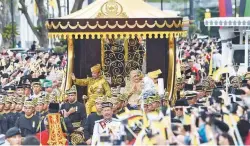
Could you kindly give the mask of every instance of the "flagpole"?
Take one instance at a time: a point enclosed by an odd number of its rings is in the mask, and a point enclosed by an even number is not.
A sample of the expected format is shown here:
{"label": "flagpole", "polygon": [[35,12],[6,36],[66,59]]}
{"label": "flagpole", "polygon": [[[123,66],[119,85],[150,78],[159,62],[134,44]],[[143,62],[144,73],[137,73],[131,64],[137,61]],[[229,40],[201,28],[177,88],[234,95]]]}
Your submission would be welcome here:
{"label": "flagpole", "polygon": [[235,0],[235,18],[237,15],[237,0]]}
{"label": "flagpole", "polygon": [[69,0],[67,0],[67,15],[69,15]]}

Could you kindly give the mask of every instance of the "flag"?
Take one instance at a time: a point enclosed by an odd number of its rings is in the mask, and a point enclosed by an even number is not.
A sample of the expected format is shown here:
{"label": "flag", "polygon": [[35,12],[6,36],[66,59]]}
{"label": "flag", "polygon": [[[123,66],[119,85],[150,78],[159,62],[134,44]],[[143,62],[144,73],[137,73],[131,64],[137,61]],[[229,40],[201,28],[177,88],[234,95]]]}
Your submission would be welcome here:
{"label": "flag", "polygon": [[38,14],[38,9],[36,1],[34,1],[34,12],[37,17]]}
{"label": "flag", "polygon": [[55,0],[49,0],[49,5],[53,8],[57,7],[56,6],[56,4]]}
{"label": "flag", "polygon": [[242,17],[250,17],[250,8],[249,10],[250,4],[250,0],[242,0],[240,1],[239,16]]}
{"label": "flag", "polygon": [[219,0],[219,9],[220,17],[232,17],[233,14],[232,9],[232,4],[231,0]]}

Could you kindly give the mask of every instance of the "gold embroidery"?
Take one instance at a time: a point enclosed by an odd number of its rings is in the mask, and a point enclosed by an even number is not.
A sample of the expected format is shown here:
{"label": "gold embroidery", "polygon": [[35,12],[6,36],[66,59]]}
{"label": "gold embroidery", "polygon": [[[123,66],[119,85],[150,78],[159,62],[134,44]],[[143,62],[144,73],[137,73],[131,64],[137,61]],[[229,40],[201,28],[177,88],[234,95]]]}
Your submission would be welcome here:
{"label": "gold embroidery", "polygon": [[74,125],[72,126],[76,128],[81,127],[81,122],[75,122],[71,124]]}
{"label": "gold embroidery", "polygon": [[82,144],[84,142],[85,138],[83,132],[72,132],[74,133],[70,134],[71,142],[74,146],[75,145]]}
{"label": "gold embroidery", "polygon": [[62,131],[60,119],[60,114],[56,113],[57,114],[48,114],[47,118],[48,116],[49,127],[50,131],[49,129],[49,137],[48,144],[51,145],[65,145],[65,144],[67,140],[64,136]]}
{"label": "gold embroidery", "polygon": [[155,32],[153,31],[149,32],[112,32],[81,32],[77,33],[73,32],[49,32],[49,35],[48,33],[49,38],[62,38],[67,39],[65,38],[69,37],[77,39],[79,38],[78,36],[79,34],[81,39],[85,38],[88,39],[91,37],[89,36],[95,36],[98,38],[104,38],[102,39],[109,38],[112,34],[113,36],[113,38],[128,38],[131,36],[132,38],[136,36],[135,35],[144,37],[148,36],[148,38],[152,38],[154,34],[155,39],[156,38],[158,38],[158,34],[162,39],[163,37],[167,38],[171,36],[174,37],[184,37],[188,34],[187,33],[186,31],[164,31],[166,32],[157,31]]}
{"label": "gold embroidery", "polygon": [[97,16],[97,18],[128,18],[127,14],[124,11],[123,13],[123,8],[121,4],[114,0],[109,0],[109,1],[105,3],[101,6],[100,11]]}

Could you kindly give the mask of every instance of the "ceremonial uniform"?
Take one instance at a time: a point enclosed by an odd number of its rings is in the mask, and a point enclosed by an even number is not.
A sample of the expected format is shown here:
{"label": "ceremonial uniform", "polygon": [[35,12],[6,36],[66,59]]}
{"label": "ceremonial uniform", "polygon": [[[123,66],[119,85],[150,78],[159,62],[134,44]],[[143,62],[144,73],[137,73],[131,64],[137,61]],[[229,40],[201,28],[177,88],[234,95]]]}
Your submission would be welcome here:
{"label": "ceremonial uniform", "polygon": [[[40,90],[40,92],[36,94],[34,92],[32,96],[31,94],[31,97],[30,97],[33,101],[36,106],[38,98],[42,96],[42,92]],[[39,87],[38,88],[40,87],[41,89],[41,84],[39,78],[34,78],[32,82],[32,85],[33,91],[35,87]]]}
{"label": "ceremonial uniform", "polygon": [[[5,115],[3,111],[1,111],[0,114],[0,134],[5,134],[6,133],[8,129],[7,124],[7,120]],[[4,106],[5,100],[5,94],[1,93],[0,96],[0,104],[3,104]]]}
{"label": "ceremonial uniform", "polygon": [[62,111],[64,108],[67,112],[68,110],[69,112],[70,108],[75,108],[76,110],[76,112],[70,115],[69,118],[74,126],[75,127],[74,129],[81,127],[83,127],[84,123],[86,120],[86,114],[85,109],[82,103],[81,103],[77,101],[76,102],[71,104],[72,103],[66,103],[62,105]]}
{"label": "ceremonial uniform", "polygon": [[[100,77],[95,79],[96,78],[89,78],[89,77],[85,79],[78,79],[74,80],[74,84],[82,86],[88,86],[88,91],[87,95],[89,98],[86,104],[86,111],[88,116],[91,112],[91,108],[94,106],[95,100],[98,96],[105,96],[110,97],[111,95],[111,90],[109,84],[105,79],[104,77]],[[98,74],[101,70],[101,69],[100,65],[96,65],[91,68],[91,72],[98,72]]]}
{"label": "ceremonial uniform", "polygon": [[49,104],[49,112],[45,119],[44,117],[43,123],[47,128],[44,130],[36,134],[36,136],[40,141],[42,145],[67,145],[68,142],[66,138],[66,134],[65,132],[67,132],[66,124],[68,127],[72,125],[71,124],[68,119],[68,117],[64,118],[60,116],[62,115],[59,113],[59,104],[57,103],[53,103]]}
{"label": "ceremonial uniform", "polygon": [[[32,135],[37,133],[37,128],[40,120],[38,116],[31,114],[33,115],[28,116],[24,115],[21,115],[19,119],[16,122],[16,127],[20,128],[21,132],[21,136],[24,137],[29,136],[27,135]],[[24,107],[25,106],[29,106],[34,107],[32,100],[27,100],[26,99]]]}
{"label": "ceremonial uniform", "polygon": [[103,117],[103,116],[96,113],[90,113],[92,114],[88,115],[86,122],[84,125],[84,136],[86,140],[90,139],[92,137],[95,124],[95,122],[102,119]]}
{"label": "ceremonial uniform", "polygon": [[[5,115],[7,119],[7,125],[8,129],[9,129],[15,126],[16,119],[15,112],[9,110],[9,111],[5,113]],[[17,104],[14,102],[16,102],[14,97],[12,96],[7,96],[5,102],[9,102],[11,104]]]}
{"label": "ceremonial uniform", "polygon": [[[36,114],[36,116],[38,116],[40,120],[39,124],[37,128],[38,131],[42,131],[45,130],[45,127],[43,122],[45,117],[46,117],[47,113],[40,109],[38,109],[42,111],[37,111]],[[39,97],[37,101],[37,105],[35,106],[40,106],[37,108],[43,108],[45,101],[46,100],[42,97]]]}
{"label": "ceremonial uniform", "polygon": [[36,134],[37,133],[37,129],[39,122],[40,121],[38,116],[34,115],[33,115],[30,117],[26,117],[25,115],[21,115],[19,119],[18,119],[16,123],[16,127],[20,128],[21,130],[21,136],[24,137],[30,135]]}
{"label": "ceremonial uniform", "polygon": [[176,82],[174,90],[173,97],[171,100],[171,105],[174,106],[176,101],[184,97],[183,95],[184,93],[183,86],[182,88],[183,84],[183,78],[178,78],[177,77]]}
{"label": "ceremonial uniform", "polygon": [[6,116],[5,116],[3,112],[0,112],[0,134],[5,134],[6,133],[8,129]]}
{"label": "ceremonial uniform", "polygon": [[120,139],[121,138],[121,134],[122,128],[121,122],[114,118],[113,118],[109,120],[107,120],[103,119],[95,122],[93,134],[92,141],[92,145],[98,145],[102,142],[100,142],[100,137],[103,135],[109,135],[111,139],[112,140],[116,139]]}
{"label": "ceremonial uniform", "polygon": [[[80,132],[75,130],[79,129],[77,128],[84,127],[84,123],[86,122],[86,112],[83,104],[79,102],[75,99],[75,102],[71,103],[68,102],[63,104],[61,108],[61,110],[66,110],[68,113],[73,107],[75,110],[75,112],[70,114],[68,117],[70,123],[72,123],[72,127],[68,127],[68,125],[66,125],[71,138],[70,137],[70,141],[74,144],[80,144],[79,141],[75,142],[74,138],[76,134],[78,134],[82,136],[84,135],[82,133],[78,133]],[[72,86],[72,88],[68,90],[66,94],[73,94],[77,95],[77,93],[76,86]],[[84,139],[83,136],[81,142],[83,142]]]}

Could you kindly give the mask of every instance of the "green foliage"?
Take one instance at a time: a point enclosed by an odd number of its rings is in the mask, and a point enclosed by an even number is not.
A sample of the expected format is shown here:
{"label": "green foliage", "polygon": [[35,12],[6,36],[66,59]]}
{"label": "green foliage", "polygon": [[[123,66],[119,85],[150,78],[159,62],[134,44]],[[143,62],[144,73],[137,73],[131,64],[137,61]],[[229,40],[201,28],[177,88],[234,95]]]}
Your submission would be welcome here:
{"label": "green foliage", "polygon": [[57,46],[54,48],[54,52],[59,54],[64,53],[67,49],[67,45],[63,45],[65,46]]}
{"label": "green foliage", "polygon": [[[197,19],[199,22],[200,20],[200,25],[201,33],[205,35],[215,36],[219,36],[218,31],[219,27],[211,27],[209,32],[208,30],[208,26],[207,28],[204,24],[205,14],[205,10],[206,12],[205,8],[198,8],[200,9],[196,9]],[[212,17],[217,17],[219,16],[219,12],[218,7],[212,7],[214,8],[210,8],[211,16]]]}
{"label": "green foliage", "polygon": [[[12,35],[12,24],[10,24],[12,23],[8,24],[4,27],[2,36],[4,37],[2,38],[6,40],[11,39]],[[17,30],[17,26],[14,22],[13,29],[13,33],[15,36],[19,35],[18,31]]]}
{"label": "green foliage", "polygon": [[200,31],[195,24],[190,24],[188,31],[189,36],[191,36],[196,33],[200,33]]}

